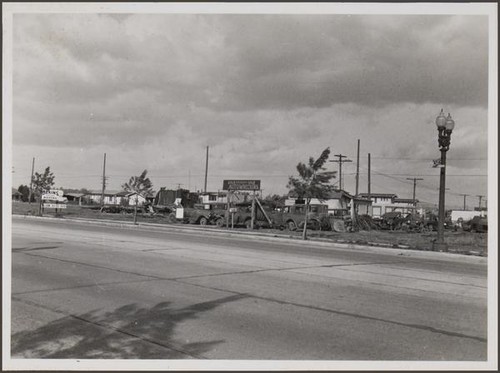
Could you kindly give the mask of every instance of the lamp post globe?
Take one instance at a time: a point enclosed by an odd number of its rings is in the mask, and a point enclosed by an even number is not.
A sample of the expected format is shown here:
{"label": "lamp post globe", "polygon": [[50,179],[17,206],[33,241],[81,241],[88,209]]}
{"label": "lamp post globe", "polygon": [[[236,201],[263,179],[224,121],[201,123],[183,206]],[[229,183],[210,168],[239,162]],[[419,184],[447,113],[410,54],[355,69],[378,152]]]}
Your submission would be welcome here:
{"label": "lamp post globe", "polygon": [[445,117],[443,109],[441,109],[441,111],[439,115],[438,115],[436,119],[436,123],[438,130],[444,128],[445,126],[446,121],[446,117]]}
{"label": "lamp post globe", "polygon": [[437,235],[437,237],[432,248],[436,251],[448,251],[448,247],[444,240],[445,201],[445,192],[446,188],[445,184],[446,174],[446,153],[449,149],[451,141],[451,134],[455,126],[455,123],[450,114],[446,117],[442,108],[436,119],[436,124],[438,131],[438,142],[441,154],[440,165],[440,175],[439,198],[439,205]]}
{"label": "lamp post globe", "polygon": [[449,112],[445,122],[445,126],[446,130],[450,132],[451,133],[453,131],[455,124],[454,120],[451,117],[451,116]]}

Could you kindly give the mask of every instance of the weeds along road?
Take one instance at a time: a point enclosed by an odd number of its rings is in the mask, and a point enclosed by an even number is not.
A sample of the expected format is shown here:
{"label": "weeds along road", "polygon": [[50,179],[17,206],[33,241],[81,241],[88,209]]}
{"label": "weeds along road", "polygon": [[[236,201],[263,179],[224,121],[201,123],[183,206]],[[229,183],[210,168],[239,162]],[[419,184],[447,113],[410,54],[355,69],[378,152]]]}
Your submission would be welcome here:
{"label": "weeds along road", "polygon": [[223,237],[205,233],[91,225],[81,223],[12,217],[12,261],[11,346],[12,358],[80,358],[189,359],[414,360],[485,360],[487,356],[487,259],[442,253],[415,252],[400,250],[322,246],[309,242],[292,243],[243,237]]}

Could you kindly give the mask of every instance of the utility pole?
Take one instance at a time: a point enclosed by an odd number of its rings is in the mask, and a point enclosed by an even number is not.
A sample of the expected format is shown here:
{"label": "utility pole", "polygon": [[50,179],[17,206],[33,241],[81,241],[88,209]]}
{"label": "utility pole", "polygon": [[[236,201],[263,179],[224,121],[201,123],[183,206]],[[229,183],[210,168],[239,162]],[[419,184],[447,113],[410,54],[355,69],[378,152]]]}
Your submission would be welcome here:
{"label": "utility pole", "polygon": [[339,164],[339,186],[340,190],[343,190],[342,179],[342,163],[348,162],[352,162],[352,161],[347,159],[343,160],[343,158],[347,158],[347,156],[346,155],[338,154],[333,156],[340,158],[337,160],[331,160],[330,162],[340,163]]}
{"label": "utility pole", "polygon": [[205,175],[204,192],[207,193],[207,184],[208,168],[208,164],[209,150],[209,146],[207,146],[206,149],[206,162]]}
{"label": "utility pole", "polygon": [[466,197],[469,195],[465,194],[459,194],[464,197],[464,205],[463,209],[465,212],[466,208]]}
{"label": "utility pole", "polygon": [[32,192],[32,187],[33,183],[34,171],[35,157],[33,157],[32,164],[32,168],[31,177],[29,193],[29,198],[28,196],[29,203],[31,206]]}
{"label": "utility pole", "polygon": [[360,154],[360,139],[358,139],[357,142],[357,156],[356,175],[356,183],[355,194],[357,197],[359,189],[359,172]]}
{"label": "utility pole", "polygon": [[371,199],[371,155],[372,154],[368,153],[368,199]]}
{"label": "utility pole", "polygon": [[105,174],[106,160],[106,153],[104,153],[103,169],[102,186],[101,204],[101,207],[105,206],[104,205],[104,196],[106,180]]}
{"label": "utility pole", "polygon": [[413,204],[415,207],[416,195],[416,185],[418,180],[425,180],[422,178],[405,178],[408,180],[413,180]]}
{"label": "utility pole", "polygon": [[479,198],[479,210],[481,210],[481,204],[482,198],[485,196],[479,195],[476,196]]}

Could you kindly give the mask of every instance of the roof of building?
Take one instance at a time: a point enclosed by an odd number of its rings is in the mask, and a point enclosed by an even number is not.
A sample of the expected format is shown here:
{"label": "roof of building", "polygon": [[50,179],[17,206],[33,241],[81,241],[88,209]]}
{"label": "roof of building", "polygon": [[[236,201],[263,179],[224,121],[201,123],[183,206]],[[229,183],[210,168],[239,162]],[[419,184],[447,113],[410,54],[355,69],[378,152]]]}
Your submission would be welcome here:
{"label": "roof of building", "polygon": [[[113,196],[120,192],[121,191],[113,190],[105,190],[104,193],[104,195],[109,196],[109,195]],[[86,195],[102,195],[102,190],[89,190],[89,193]]]}
{"label": "roof of building", "polygon": [[12,193],[13,197],[14,195],[18,196],[16,195],[21,195],[22,197],[22,193],[17,190],[14,188],[12,188]]}
{"label": "roof of building", "polygon": [[[343,199],[341,198],[353,199],[356,201],[371,202],[371,200],[360,195],[356,196],[354,196],[347,192],[343,190],[334,190],[330,192],[329,193],[327,199]],[[291,191],[288,195],[289,198],[295,198],[298,196],[292,192]]]}
{"label": "roof of building", "polygon": [[367,198],[368,196],[372,197],[385,198],[397,198],[397,196],[396,194],[386,193],[369,193],[371,194],[365,193],[360,193],[358,196]]}
{"label": "roof of building", "polygon": [[65,193],[62,195],[68,197],[66,196],[77,198],[79,198],[85,195],[84,193]]}
{"label": "roof of building", "polygon": [[414,200],[412,199],[396,198],[394,198],[393,202],[410,203],[417,203],[420,201],[417,199]]}

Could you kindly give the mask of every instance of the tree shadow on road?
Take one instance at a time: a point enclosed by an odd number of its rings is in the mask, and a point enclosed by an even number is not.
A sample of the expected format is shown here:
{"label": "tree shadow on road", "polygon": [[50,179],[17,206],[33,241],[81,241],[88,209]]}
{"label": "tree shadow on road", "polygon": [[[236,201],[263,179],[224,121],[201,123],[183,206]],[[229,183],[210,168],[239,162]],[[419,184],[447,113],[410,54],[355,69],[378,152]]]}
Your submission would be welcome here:
{"label": "tree shadow on road", "polygon": [[235,295],[215,300],[196,304],[179,309],[172,308],[170,302],[161,302],[151,308],[142,308],[135,304],[129,304],[105,313],[94,311],[79,315],[70,315],[49,323],[33,331],[24,331],[12,335],[11,353],[13,358],[102,358],[111,359],[115,358],[126,359],[172,359],[203,358],[203,353],[209,351],[216,345],[225,341],[221,340],[198,342],[183,341],[174,339],[175,328],[178,324],[187,320],[198,318],[200,313],[212,310],[222,304],[239,300],[247,295]]}

